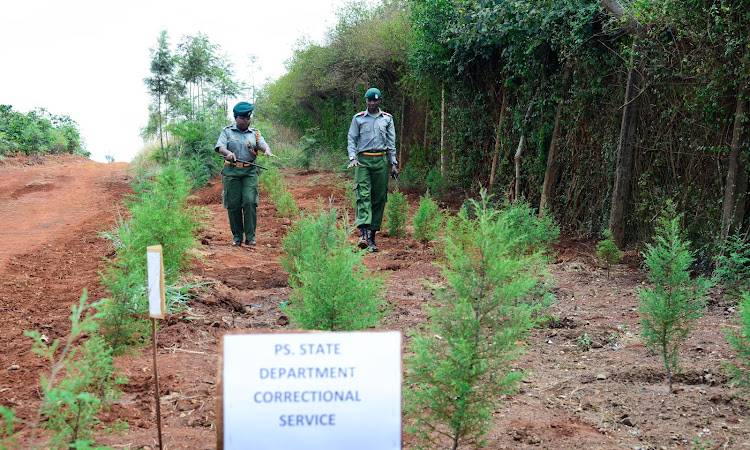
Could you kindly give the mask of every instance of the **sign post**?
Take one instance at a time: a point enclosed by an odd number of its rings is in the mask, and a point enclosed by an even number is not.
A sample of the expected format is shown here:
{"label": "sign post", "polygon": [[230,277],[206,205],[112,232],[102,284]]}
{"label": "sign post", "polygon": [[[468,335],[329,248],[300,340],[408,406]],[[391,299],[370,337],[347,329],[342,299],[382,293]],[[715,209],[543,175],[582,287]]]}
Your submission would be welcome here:
{"label": "sign post", "polygon": [[151,318],[152,326],[153,356],[153,364],[155,388],[156,411],[159,448],[163,450],[162,437],[159,386],[158,379],[157,356],[156,331],[156,319],[163,319],[166,307],[162,247],[161,245],[147,247],[148,296],[149,300],[149,313]]}
{"label": "sign post", "polygon": [[221,337],[222,359],[219,370],[219,391],[217,448],[222,449],[276,449],[280,448],[381,450],[401,448],[401,367],[402,347],[401,334],[397,331],[372,331],[368,332],[294,332],[290,333],[226,334]]}

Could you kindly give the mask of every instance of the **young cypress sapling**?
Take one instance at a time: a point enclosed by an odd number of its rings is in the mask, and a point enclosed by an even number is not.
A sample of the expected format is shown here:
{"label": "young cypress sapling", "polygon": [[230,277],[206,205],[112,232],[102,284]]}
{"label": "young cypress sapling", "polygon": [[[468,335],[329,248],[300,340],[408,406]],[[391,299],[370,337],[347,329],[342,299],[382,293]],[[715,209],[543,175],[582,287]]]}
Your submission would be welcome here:
{"label": "young cypress sapling", "polygon": [[715,274],[718,278],[733,296],[738,296],[741,291],[745,290],[750,282],[750,244],[740,235],[733,235],[728,236],[722,247],[721,252],[715,259],[716,267]]}
{"label": "young cypress sapling", "polygon": [[738,328],[728,330],[726,337],[729,343],[737,353],[737,364],[727,363],[726,366],[729,371],[731,378],[731,384],[739,389],[743,393],[750,392],[750,294],[744,292],[743,300],[739,305],[739,318],[737,322]]}
{"label": "young cypress sapling", "polygon": [[428,321],[424,329],[414,332],[409,347],[410,356],[406,358],[407,378],[404,391],[405,411],[412,423],[407,430],[418,435],[425,446],[432,448],[448,446],[454,450],[461,444],[482,444],[482,437],[488,429],[492,414],[503,395],[513,393],[524,372],[513,369],[511,362],[523,350],[519,344],[537,320],[537,312],[547,300],[535,297],[544,270],[542,252],[521,253],[511,232],[514,228],[506,214],[489,208],[487,199],[484,194],[481,203],[475,202],[477,219],[469,219],[465,208],[448,221],[446,236],[446,265],[443,271],[450,287],[438,293],[438,303],[428,307]]}
{"label": "young cypress sapling", "polygon": [[622,251],[617,246],[611,235],[611,232],[608,228],[604,233],[605,239],[599,242],[597,246],[597,253],[600,258],[605,264],[607,272],[607,279],[609,279],[610,271],[610,267],[615,264],[618,263],[622,256]]}
{"label": "young cypress sapling", "polygon": [[292,289],[289,305],[284,308],[293,324],[304,329],[335,331],[361,330],[377,325],[387,313],[386,305],[382,298],[382,277],[370,275],[361,260],[363,255],[347,242],[347,227],[337,227],[337,212],[335,208],[316,217],[304,216],[296,222],[282,242],[284,254],[280,263],[289,275],[289,283]]}
{"label": "young cypress sapling", "polygon": [[642,318],[643,338],[648,348],[661,355],[666,371],[670,393],[673,385],[673,376],[680,371],[679,356],[679,346],[684,343],[692,329],[695,321],[700,317],[705,306],[705,296],[712,285],[712,281],[702,276],[690,279],[690,266],[693,261],[693,255],[690,249],[690,241],[683,238],[680,226],[681,215],[675,214],[673,203],[668,203],[666,210],[659,218],[656,230],[655,243],[647,245],[645,261],[649,269],[648,278],[654,287],[639,290],[640,303],[639,312]]}
{"label": "young cypress sapling", "polygon": [[413,238],[423,243],[423,249],[427,247],[428,243],[436,239],[443,221],[443,217],[437,204],[427,191],[420,199],[418,209],[413,219],[414,233]]}
{"label": "young cypress sapling", "polygon": [[405,195],[399,191],[390,192],[386,206],[387,228],[390,236],[398,239],[406,236],[406,223],[409,211],[409,207],[407,199]]}
{"label": "young cypress sapling", "polygon": [[[32,351],[50,362],[51,368],[49,376],[41,375],[41,383],[43,400],[35,421],[30,424],[31,432],[29,441],[36,444],[39,426],[50,431],[49,440],[44,444],[44,448],[91,448],[95,441],[94,432],[99,421],[96,417],[122,394],[117,388],[128,380],[117,375],[113,361],[113,351],[98,332],[99,321],[102,317],[102,308],[107,301],[103,300],[92,304],[86,304],[87,294],[85,290],[76,306],[71,307],[72,313],[70,317],[72,326],[70,334],[64,343],[57,338],[51,345],[38,330],[24,332],[34,340]],[[114,429],[104,431],[116,431],[124,429],[127,425],[118,421]],[[78,344],[86,335],[90,336]]]}

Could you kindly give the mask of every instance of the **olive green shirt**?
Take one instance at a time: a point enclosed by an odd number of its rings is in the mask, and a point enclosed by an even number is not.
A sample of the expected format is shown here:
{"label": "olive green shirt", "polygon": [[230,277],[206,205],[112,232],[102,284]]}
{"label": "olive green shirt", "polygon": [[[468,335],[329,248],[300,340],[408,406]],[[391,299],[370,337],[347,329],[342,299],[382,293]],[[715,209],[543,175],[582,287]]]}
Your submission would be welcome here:
{"label": "olive green shirt", "polygon": [[267,145],[259,130],[249,128],[243,132],[239,130],[236,125],[227,126],[223,129],[216,144],[215,148],[216,152],[220,146],[224,146],[235,155],[236,159],[252,162],[256,159],[256,155],[253,155],[250,150],[251,149],[256,153],[260,153]]}
{"label": "olive green shirt", "polygon": [[348,135],[348,143],[347,152],[350,160],[354,159],[359,153],[367,151],[386,151],[390,160],[391,164],[396,164],[395,129],[393,118],[390,114],[379,110],[377,114],[372,115],[367,111],[363,111],[355,115],[352,120]]}

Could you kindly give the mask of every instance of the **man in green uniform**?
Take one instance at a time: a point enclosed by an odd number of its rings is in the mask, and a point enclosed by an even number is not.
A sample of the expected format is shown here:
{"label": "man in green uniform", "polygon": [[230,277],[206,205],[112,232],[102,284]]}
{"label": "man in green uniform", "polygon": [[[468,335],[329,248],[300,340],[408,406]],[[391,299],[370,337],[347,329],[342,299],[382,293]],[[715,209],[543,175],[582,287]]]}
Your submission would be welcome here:
{"label": "man in green uniform", "polygon": [[246,102],[239,102],[233,109],[236,124],[223,128],[215,147],[215,151],[222,155],[226,160],[221,172],[223,187],[222,197],[224,206],[228,212],[230,228],[233,235],[233,246],[241,246],[243,241],[247,245],[255,245],[258,197],[258,167],[245,162],[254,162],[259,152],[267,156],[276,157],[258,130],[249,128],[250,120],[253,114],[254,106]]}
{"label": "man in green uniform", "polygon": [[375,234],[380,228],[387,196],[389,170],[394,179],[398,174],[395,143],[395,129],[392,116],[380,109],[381,93],[377,88],[369,88],[365,94],[367,110],[358,113],[353,117],[348,134],[348,155],[350,160],[348,168],[355,167],[354,185],[356,198],[355,226],[360,230],[359,247],[363,249],[369,247],[370,251],[378,251],[375,241]]}

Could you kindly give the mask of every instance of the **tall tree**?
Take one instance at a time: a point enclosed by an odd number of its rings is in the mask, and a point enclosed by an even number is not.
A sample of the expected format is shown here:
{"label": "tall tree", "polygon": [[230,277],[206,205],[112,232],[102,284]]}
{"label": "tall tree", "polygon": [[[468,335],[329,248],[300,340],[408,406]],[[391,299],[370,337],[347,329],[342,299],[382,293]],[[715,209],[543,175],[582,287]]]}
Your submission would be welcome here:
{"label": "tall tree", "polygon": [[229,113],[228,104],[230,99],[235,98],[247,90],[247,87],[244,83],[236,81],[232,78],[235,76],[233,65],[226,54],[222,58],[218,59],[213,67],[213,72],[214,88],[216,89],[219,100],[224,109],[225,113]]}
{"label": "tall tree", "polygon": [[209,37],[199,32],[197,36],[185,36],[178,46],[177,51],[179,58],[178,76],[188,84],[190,101],[190,118],[194,118],[197,110],[203,102],[204,88],[204,83],[213,81],[215,73],[216,56],[217,46],[211,43]]}
{"label": "tall tree", "polygon": [[613,239],[620,248],[624,244],[625,228],[625,219],[627,203],[631,190],[631,185],[635,147],[639,100],[642,81],[643,61],[639,54],[639,46],[642,35],[642,30],[637,22],[620,3],[615,0],[602,0],[602,5],[618,19],[625,22],[634,35],[624,100],[621,123],[611,207],[609,228]]}
{"label": "tall tree", "polygon": [[155,103],[155,110],[158,116],[158,128],[160,143],[160,147],[164,149],[164,136],[163,129],[165,113],[162,106],[166,104],[166,98],[171,86],[174,82],[174,72],[177,62],[171,52],[168,40],[168,34],[166,30],[162,30],[158,38],[156,47],[150,49],[151,55],[151,59],[150,70],[153,76],[143,79]]}

